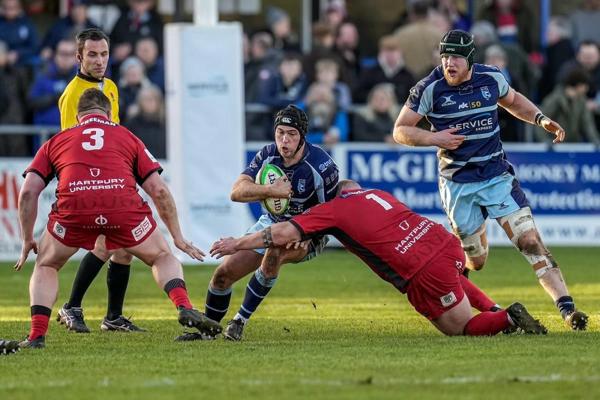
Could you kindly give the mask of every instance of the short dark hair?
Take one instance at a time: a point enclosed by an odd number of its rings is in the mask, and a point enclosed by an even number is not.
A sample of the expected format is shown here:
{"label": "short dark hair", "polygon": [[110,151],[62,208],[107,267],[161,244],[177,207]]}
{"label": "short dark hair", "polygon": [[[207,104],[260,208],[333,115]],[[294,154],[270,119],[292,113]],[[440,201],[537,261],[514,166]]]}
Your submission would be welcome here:
{"label": "short dark hair", "polygon": [[590,76],[585,69],[576,67],[569,70],[563,78],[561,82],[564,86],[569,87],[575,87],[581,84],[590,85]]}
{"label": "short dark hair", "polygon": [[108,115],[111,109],[111,105],[110,101],[106,95],[100,90],[95,88],[91,88],[84,91],[80,98],[78,102],[77,109],[78,114],[86,113],[92,110],[102,110]]}
{"label": "short dark hair", "polygon": [[98,41],[105,40],[110,47],[110,41],[108,36],[101,30],[97,28],[89,28],[84,30],[83,30],[77,34],[76,38],[78,50],[78,54],[82,54],[85,43],[87,40]]}
{"label": "short dark hair", "polygon": [[599,45],[595,40],[589,39],[585,39],[580,42],[577,48],[577,52],[578,51],[584,46],[595,46],[596,48],[600,50],[600,46]]}

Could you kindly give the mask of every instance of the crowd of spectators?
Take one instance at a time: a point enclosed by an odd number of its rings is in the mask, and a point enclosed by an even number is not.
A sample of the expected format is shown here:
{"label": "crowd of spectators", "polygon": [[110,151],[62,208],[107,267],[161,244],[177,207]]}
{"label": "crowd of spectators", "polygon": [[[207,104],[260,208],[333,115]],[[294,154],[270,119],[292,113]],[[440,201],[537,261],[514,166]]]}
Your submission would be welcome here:
{"label": "crowd of spectators", "polygon": [[[320,19],[312,24],[312,50],[303,54],[289,14],[281,8],[270,6],[266,8],[263,28],[246,32],[244,38],[244,62],[247,139],[252,140],[272,140],[272,112],[292,102],[305,110],[310,118],[309,141],[330,145],[347,141],[390,142],[394,121],[412,86],[439,64],[438,43],[444,32],[452,28],[467,30],[475,35],[476,61],[497,66],[512,86],[539,104],[547,115],[562,124],[567,130],[567,141],[599,143],[600,100],[600,0],[587,0],[570,14],[551,18],[544,40],[539,37],[534,4],[520,0],[490,0],[472,16],[465,15],[454,0],[405,0],[405,11],[378,41],[374,54],[365,54],[360,31],[348,14],[345,0],[330,0]],[[32,21],[21,0],[0,0],[0,124],[60,125],[56,100],[77,71],[75,34],[84,28],[100,27],[110,35],[111,56],[108,74],[119,86],[121,121],[140,135],[158,157],[166,155],[164,101],[163,20],[156,10],[156,0],[127,0],[125,9],[106,1],[69,0],[69,13],[41,32]],[[0,139],[0,156],[28,155],[40,144],[27,136],[1,134]],[[524,125],[500,109],[503,141],[525,141]],[[532,139],[544,141],[548,138],[536,131]]]}

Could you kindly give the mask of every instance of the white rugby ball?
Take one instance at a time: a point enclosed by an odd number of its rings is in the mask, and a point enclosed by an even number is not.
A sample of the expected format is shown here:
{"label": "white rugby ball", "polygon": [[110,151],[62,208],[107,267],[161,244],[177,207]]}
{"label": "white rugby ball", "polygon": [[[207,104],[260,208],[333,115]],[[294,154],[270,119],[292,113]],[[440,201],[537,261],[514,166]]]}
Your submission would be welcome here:
{"label": "white rugby ball", "polygon": [[[275,165],[271,164],[265,164],[256,176],[256,183],[262,185],[268,185],[274,183],[276,179],[286,176],[282,169]],[[273,215],[280,215],[285,213],[289,205],[290,199],[286,197],[287,198],[268,198],[261,201],[264,208]]]}

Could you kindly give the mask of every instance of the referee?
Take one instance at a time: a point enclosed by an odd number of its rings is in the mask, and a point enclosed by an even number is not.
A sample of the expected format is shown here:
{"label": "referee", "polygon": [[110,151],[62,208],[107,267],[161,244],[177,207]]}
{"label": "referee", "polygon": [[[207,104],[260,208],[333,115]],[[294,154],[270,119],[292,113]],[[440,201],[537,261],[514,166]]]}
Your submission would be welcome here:
{"label": "referee", "polygon": [[[102,91],[110,100],[112,121],[119,124],[119,98],[118,89],[114,82],[105,76],[106,69],[109,61],[109,39],[103,31],[94,28],[81,31],[77,36],[77,59],[80,65],[79,71],[65,89],[59,100],[59,107],[61,119],[61,129],[65,130],[77,124],[77,106],[79,99],[85,90],[92,88],[96,88]],[[110,255],[106,249],[103,236],[99,236],[94,249],[86,254],[83,258],[73,284],[69,300],[59,310],[57,320],[69,330],[81,333],[89,333],[89,329],[85,324],[82,307],[82,300],[89,287]],[[108,306],[107,313],[101,325],[101,330],[128,331],[144,331],[123,316],[123,305],[130,274],[130,265],[132,257],[122,250],[118,250],[110,259],[107,276],[108,296]],[[103,171],[90,171],[91,178],[97,177]]]}

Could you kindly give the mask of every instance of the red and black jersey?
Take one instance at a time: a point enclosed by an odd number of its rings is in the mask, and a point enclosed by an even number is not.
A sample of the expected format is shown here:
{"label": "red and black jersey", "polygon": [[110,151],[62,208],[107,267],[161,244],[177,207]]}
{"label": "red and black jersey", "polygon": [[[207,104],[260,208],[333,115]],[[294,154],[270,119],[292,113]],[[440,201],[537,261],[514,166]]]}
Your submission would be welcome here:
{"label": "red and black jersey", "polygon": [[453,237],[443,226],[415,213],[389,193],[379,190],[359,190],[345,191],[340,196],[328,202],[314,206],[302,214],[294,217],[291,221],[301,232],[303,239],[317,235],[330,234],[336,237],[345,247],[363,260],[375,272],[382,278],[404,292],[408,281],[417,271],[429,263]]}
{"label": "red and black jersey", "polygon": [[59,180],[56,192],[57,199],[52,212],[63,218],[63,222],[68,222],[70,216],[85,214],[94,214],[99,211],[108,212],[126,212],[149,208],[137,192],[136,183],[140,184],[155,171],[162,172],[161,166],[147,150],[141,140],[125,128],[114,123],[100,115],[87,115],[80,124],[56,135],[41,147],[25,173],[34,172],[43,178],[47,184],[56,176]]}

